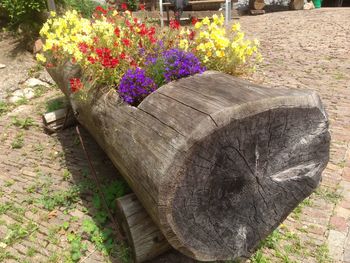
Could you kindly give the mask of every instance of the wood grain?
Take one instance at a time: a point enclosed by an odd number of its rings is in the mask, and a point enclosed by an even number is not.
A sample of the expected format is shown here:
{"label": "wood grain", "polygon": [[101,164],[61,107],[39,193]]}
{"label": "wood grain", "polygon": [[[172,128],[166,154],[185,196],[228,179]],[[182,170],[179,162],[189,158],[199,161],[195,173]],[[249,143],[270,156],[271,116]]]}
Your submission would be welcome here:
{"label": "wood grain", "polygon": [[137,263],[146,261],[153,258],[165,252],[170,249],[170,245],[165,238],[162,233],[149,216],[146,211],[138,200],[135,194],[132,193],[117,199],[117,210],[119,214],[120,222],[122,228],[125,233],[132,248],[133,261]]}

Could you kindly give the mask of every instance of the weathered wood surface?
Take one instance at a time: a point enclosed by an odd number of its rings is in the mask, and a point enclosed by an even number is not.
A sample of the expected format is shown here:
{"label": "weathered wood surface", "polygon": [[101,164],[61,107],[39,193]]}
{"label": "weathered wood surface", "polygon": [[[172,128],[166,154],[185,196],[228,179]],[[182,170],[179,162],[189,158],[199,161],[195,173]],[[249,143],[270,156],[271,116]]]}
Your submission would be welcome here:
{"label": "weathered wood surface", "polygon": [[149,216],[146,211],[138,200],[135,194],[132,193],[117,199],[117,207],[118,217],[122,228],[127,237],[128,241],[132,248],[133,258],[134,262],[143,262],[151,259],[163,253],[171,248],[165,237]]}
{"label": "weathered wood surface", "polygon": [[249,3],[251,9],[256,10],[261,10],[265,7],[265,3],[264,0],[250,0]]}
{"label": "weathered wood surface", "polygon": [[68,108],[63,108],[52,112],[46,113],[42,115],[44,127],[49,133],[53,133],[64,128],[74,125],[76,121],[72,110]]}
{"label": "weathered wood surface", "polygon": [[[173,247],[190,257],[204,261],[233,259],[247,255],[256,248],[259,242],[281,223],[294,208],[316,188],[329,158],[329,137],[327,117],[317,94],[311,91],[266,88],[217,72],[210,71],[167,84],[146,98],[137,108],[122,103],[116,92],[92,92],[90,100],[80,101],[70,98],[74,108],[78,113],[78,121],[85,126],[109,156],[125,178],[153,220]],[[71,69],[49,71],[65,94],[69,95],[68,83]]]}
{"label": "weathered wood surface", "polygon": [[292,0],[290,3],[290,8],[293,10],[302,10],[304,6],[304,1],[302,0]]}

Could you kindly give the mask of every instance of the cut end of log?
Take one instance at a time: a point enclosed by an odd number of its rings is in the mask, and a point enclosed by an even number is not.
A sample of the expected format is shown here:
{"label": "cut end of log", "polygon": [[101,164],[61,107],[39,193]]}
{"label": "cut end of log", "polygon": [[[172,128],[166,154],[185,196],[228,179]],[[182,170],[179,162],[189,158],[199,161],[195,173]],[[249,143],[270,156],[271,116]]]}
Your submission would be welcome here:
{"label": "cut end of log", "polygon": [[172,177],[177,187],[173,192],[169,191],[169,198],[165,208],[167,217],[162,219],[170,226],[165,233],[168,240],[176,249],[189,256],[203,261],[222,260],[247,256],[258,246],[259,242],[268,236],[288,215],[300,202],[312,193],[320,181],[321,173],[328,162],[330,137],[328,131],[328,122],[323,111],[313,93],[303,94],[286,100],[282,96],[264,103],[255,103],[246,105],[212,115],[214,120],[226,119],[226,123],[222,125],[193,145],[184,158],[184,166]]}

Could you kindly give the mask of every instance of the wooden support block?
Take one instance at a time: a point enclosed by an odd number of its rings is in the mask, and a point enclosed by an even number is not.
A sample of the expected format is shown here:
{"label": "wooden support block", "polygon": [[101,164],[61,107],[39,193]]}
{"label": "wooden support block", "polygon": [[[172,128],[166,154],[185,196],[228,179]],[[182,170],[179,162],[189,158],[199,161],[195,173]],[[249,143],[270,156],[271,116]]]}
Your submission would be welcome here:
{"label": "wooden support block", "polygon": [[165,252],[171,248],[169,244],[159,229],[152,220],[137,198],[135,194],[133,193],[117,199],[117,210],[119,222],[125,235],[127,236],[128,242],[132,249],[133,258],[135,263],[143,262],[151,259]]}
{"label": "wooden support block", "polygon": [[50,133],[54,133],[64,128],[69,127],[75,124],[76,123],[76,119],[75,118],[72,110],[67,108],[62,108],[64,109],[59,109],[55,111],[43,114],[43,117],[42,115],[45,130]]}

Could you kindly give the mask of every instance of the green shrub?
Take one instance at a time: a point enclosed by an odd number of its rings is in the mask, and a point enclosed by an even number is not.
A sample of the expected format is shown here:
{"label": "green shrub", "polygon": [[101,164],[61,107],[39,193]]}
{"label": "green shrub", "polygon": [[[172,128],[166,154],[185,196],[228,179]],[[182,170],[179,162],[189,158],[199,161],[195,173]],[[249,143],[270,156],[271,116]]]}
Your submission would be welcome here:
{"label": "green shrub", "polygon": [[91,0],[61,0],[61,1],[63,4],[64,9],[74,9],[84,17],[86,18],[90,18],[92,15],[96,7],[96,6],[100,5],[100,4]]}
{"label": "green shrub", "polygon": [[9,22],[11,27],[17,27],[22,24],[36,24],[41,22],[37,20],[39,16],[38,16],[42,11],[46,9],[46,0],[1,0],[0,4],[1,8],[3,8],[7,14],[10,20]]}

